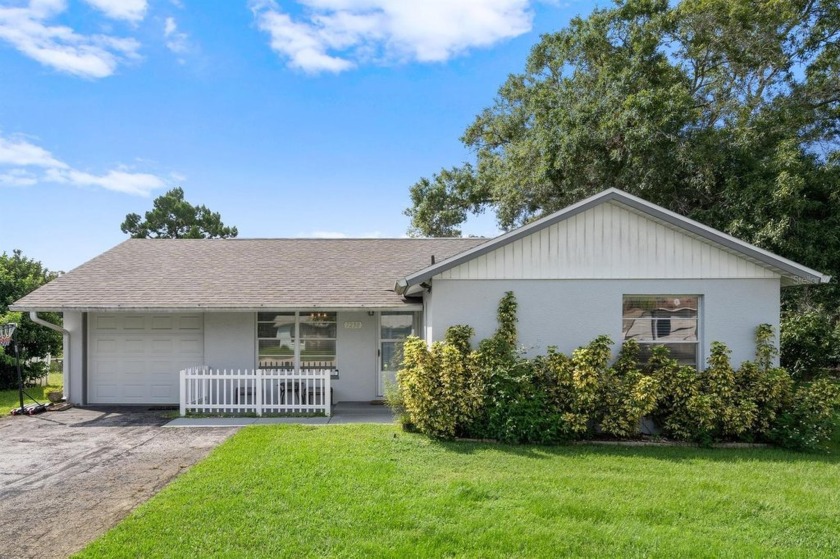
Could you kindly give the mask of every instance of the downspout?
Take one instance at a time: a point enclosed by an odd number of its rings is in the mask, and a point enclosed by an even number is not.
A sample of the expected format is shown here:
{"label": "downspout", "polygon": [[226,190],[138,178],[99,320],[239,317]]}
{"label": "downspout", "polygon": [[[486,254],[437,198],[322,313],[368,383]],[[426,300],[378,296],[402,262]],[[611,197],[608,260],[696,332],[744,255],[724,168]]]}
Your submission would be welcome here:
{"label": "downspout", "polygon": [[65,380],[63,384],[63,394],[65,401],[69,401],[70,396],[69,391],[69,387],[70,347],[70,332],[64,328],[47,321],[37,316],[37,311],[30,311],[29,317],[32,322],[63,334],[63,376]]}

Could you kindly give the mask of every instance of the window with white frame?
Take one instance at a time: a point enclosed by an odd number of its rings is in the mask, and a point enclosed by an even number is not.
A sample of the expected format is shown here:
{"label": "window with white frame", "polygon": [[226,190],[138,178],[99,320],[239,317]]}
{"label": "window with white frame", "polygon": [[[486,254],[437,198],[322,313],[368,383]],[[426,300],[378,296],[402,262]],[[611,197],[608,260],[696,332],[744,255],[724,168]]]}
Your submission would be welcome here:
{"label": "window with white frame", "polygon": [[257,316],[257,339],[258,367],[263,368],[275,367],[288,368],[336,368],[336,312],[260,312]]}
{"label": "window with white frame", "polygon": [[623,300],[622,323],[622,340],[634,339],[639,343],[641,350],[641,360],[646,361],[653,347],[660,345],[667,347],[670,351],[671,356],[681,364],[699,367],[699,305],[700,297],[695,295],[624,295]]}

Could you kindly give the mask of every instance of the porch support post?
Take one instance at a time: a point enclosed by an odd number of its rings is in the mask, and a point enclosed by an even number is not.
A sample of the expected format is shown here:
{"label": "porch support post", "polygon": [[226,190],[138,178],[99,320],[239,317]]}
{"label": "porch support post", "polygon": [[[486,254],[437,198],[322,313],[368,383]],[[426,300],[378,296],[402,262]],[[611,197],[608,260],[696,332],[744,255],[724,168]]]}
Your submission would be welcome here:
{"label": "porch support post", "polygon": [[184,417],[186,413],[186,403],[187,399],[186,390],[187,390],[186,379],[187,370],[186,369],[179,371],[179,388],[180,410],[180,416]]}

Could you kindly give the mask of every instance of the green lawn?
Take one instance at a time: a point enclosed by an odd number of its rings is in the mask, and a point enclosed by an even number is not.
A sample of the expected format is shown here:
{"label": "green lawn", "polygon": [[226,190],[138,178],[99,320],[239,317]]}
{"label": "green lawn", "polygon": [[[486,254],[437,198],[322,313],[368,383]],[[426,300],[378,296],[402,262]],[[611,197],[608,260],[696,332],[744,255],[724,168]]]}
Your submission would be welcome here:
{"label": "green lawn", "polygon": [[[57,373],[49,373],[47,386],[42,386],[26,387],[26,392],[42,403],[48,404],[49,402],[46,396],[46,391],[59,390],[63,387],[63,374],[59,372]],[[12,409],[19,408],[19,397],[18,388],[8,390],[4,390],[0,391],[0,416],[9,415]],[[24,400],[25,406],[34,402],[25,396]]]}
{"label": "green lawn", "polygon": [[614,446],[522,447],[465,442],[441,443],[398,431],[395,427],[366,425],[314,426],[281,425],[245,428],[78,556],[83,557],[562,557],[836,557],[840,546],[840,445],[835,444],[831,455],[808,455],[768,449],[720,450],[669,447],[635,448]]}

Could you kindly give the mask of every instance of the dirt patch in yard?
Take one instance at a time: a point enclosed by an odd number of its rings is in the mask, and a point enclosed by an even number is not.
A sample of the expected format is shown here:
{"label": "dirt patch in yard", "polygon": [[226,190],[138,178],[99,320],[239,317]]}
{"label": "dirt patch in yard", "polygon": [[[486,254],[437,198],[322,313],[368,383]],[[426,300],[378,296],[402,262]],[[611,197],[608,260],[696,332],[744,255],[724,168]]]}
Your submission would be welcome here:
{"label": "dirt patch in yard", "polygon": [[163,428],[168,421],[161,412],[132,409],[75,409],[30,417],[7,417],[0,420],[0,557],[67,557],[112,527],[137,506],[152,496],[176,476],[204,457],[217,445],[235,432],[236,428]]}

